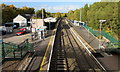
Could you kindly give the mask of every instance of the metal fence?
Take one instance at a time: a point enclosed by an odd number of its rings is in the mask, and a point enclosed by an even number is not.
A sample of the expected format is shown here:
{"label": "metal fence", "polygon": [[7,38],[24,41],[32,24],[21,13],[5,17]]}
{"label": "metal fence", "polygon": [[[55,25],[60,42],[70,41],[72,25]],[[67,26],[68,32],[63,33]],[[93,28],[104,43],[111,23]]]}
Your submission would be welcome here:
{"label": "metal fence", "polygon": [[28,39],[26,40],[20,44],[18,45],[11,43],[7,43],[3,42],[2,45],[2,59],[9,58],[21,58],[28,52],[33,52],[33,45],[28,42]]}
{"label": "metal fence", "polygon": [[[103,31],[101,31],[101,35],[108,39],[110,42],[107,46],[107,47],[111,47],[110,48],[112,47],[117,48],[119,47],[119,44],[120,42],[114,38],[114,37]],[[83,27],[90,31],[94,36],[100,36],[100,32],[99,31],[95,31],[89,27],[85,25],[83,25]]]}
{"label": "metal fence", "polygon": [[[120,43],[120,42],[114,38],[114,37],[103,31],[101,31],[101,35],[103,36],[111,42],[105,42],[105,44],[104,44],[106,48],[105,50],[107,53],[111,53],[120,54],[120,45],[119,47]],[[83,23],[83,27],[90,31],[94,36],[99,37],[100,35],[100,31],[95,31],[89,27],[84,24]],[[73,24],[73,21],[69,19],[69,21],[67,22],[71,23],[72,22]]]}

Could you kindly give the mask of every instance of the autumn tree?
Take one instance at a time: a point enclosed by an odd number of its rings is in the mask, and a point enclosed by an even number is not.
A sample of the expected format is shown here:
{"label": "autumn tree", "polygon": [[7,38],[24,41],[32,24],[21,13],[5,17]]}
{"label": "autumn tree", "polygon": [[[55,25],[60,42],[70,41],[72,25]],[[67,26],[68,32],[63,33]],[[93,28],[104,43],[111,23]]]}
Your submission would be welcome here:
{"label": "autumn tree", "polygon": [[34,14],[34,8],[29,8],[25,6],[21,8],[17,8],[13,5],[9,5],[1,4],[0,5],[2,9],[2,24],[3,24],[7,22],[12,22],[13,21],[13,17],[14,18],[19,14]]}
{"label": "autumn tree", "polygon": [[56,12],[58,13],[55,13],[55,17],[60,18],[61,17],[61,13],[60,12]]}
{"label": "autumn tree", "polygon": [[46,12],[44,8],[43,9],[36,11],[37,16],[38,18],[42,18],[42,12],[45,19],[46,17]]}

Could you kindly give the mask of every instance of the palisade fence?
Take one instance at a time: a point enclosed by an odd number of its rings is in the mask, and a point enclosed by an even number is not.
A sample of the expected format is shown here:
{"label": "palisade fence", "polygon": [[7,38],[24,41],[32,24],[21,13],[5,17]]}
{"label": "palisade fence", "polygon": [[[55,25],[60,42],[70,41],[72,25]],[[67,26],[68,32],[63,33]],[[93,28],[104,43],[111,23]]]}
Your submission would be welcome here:
{"label": "palisade fence", "polygon": [[[119,46],[119,44],[120,42],[114,38],[114,37],[103,31],[101,31],[101,35],[103,36],[111,42],[107,43],[106,42],[106,47],[109,48],[118,48]],[[100,32],[99,31],[95,31],[87,26],[85,25],[83,25],[86,29],[90,31],[94,36],[100,36]]]}
{"label": "palisade fence", "polygon": [[33,45],[28,42],[28,39],[25,40],[25,41],[18,45],[8,42],[10,43],[7,43],[3,42],[2,45],[2,59],[13,58],[13,59],[16,58],[20,58],[24,57],[24,55],[28,52],[33,52],[34,51],[33,46]]}

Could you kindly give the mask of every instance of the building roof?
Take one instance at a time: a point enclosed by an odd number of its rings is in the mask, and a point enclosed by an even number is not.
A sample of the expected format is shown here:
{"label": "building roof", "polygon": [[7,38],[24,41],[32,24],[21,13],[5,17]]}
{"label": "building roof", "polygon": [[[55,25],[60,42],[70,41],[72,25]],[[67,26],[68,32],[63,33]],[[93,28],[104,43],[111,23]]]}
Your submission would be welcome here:
{"label": "building roof", "polygon": [[57,20],[58,19],[51,17],[47,17],[49,18],[45,18],[44,21],[47,22],[56,22]]}
{"label": "building roof", "polygon": [[[31,19],[32,15],[33,14],[18,14],[14,19],[18,16],[23,16],[21,18],[24,17],[26,19]],[[18,19],[20,20],[22,19]]]}
{"label": "building roof", "polygon": [[32,15],[33,14],[21,14],[21,16],[25,17],[27,19],[31,19]]}
{"label": "building roof", "polygon": [[21,20],[27,19],[23,16],[21,15],[19,15],[17,16],[12,20],[22,21]]}

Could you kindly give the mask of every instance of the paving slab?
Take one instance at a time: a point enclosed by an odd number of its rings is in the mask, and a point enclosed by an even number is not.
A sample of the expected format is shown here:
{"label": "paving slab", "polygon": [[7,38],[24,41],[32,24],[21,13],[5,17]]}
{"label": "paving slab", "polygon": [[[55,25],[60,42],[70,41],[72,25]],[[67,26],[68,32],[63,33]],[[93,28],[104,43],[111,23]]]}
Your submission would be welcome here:
{"label": "paving slab", "polygon": [[120,56],[118,55],[112,55],[108,56],[105,56],[97,59],[102,63],[102,65],[109,71],[114,71],[117,70],[115,71],[119,70],[120,72],[120,61],[119,63],[120,59]]}

